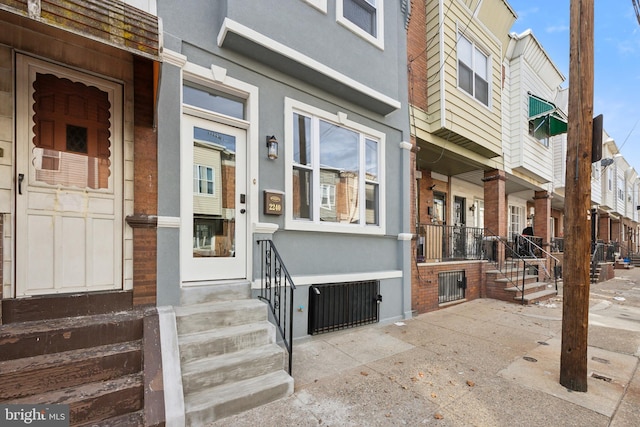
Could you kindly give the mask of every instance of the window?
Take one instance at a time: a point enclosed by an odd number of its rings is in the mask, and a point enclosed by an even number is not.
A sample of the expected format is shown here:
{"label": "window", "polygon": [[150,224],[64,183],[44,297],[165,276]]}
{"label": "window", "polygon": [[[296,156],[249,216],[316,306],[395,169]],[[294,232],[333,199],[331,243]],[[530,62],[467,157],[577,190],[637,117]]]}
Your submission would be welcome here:
{"label": "window", "polygon": [[517,206],[509,205],[509,233],[512,237],[515,234],[520,234],[523,228],[524,209],[522,206]]}
{"label": "window", "polygon": [[618,178],[617,186],[618,194],[618,199],[624,201],[624,183],[622,179],[620,178]]}
{"label": "window", "polygon": [[459,34],[457,46],[458,60],[458,86],[485,105],[489,106],[489,58],[470,41],[461,34]]}
{"label": "window", "polygon": [[194,193],[202,195],[215,195],[214,187],[215,189],[214,180],[215,174],[213,168],[206,166],[194,164]]}
{"label": "window", "polygon": [[383,4],[383,0],[336,0],[337,16],[337,21],[341,24],[373,43],[380,48],[384,49],[383,36],[383,21],[382,16]]}
{"label": "window", "polygon": [[287,205],[287,226],[296,229],[311,229],[327,231],[348,231],[377,233],[382,230],[382,214],[380,210],[383,205],[384,192],[381,187],[384,135],[345,119],[291,100],[287,100],[288,128],[292,144],[287,146],[287,159],[290,169],[287,186],[291,203]]}
{"label": "window", "polygon": [[186,104],[239,119],[245,119],[244,103],[243,100],[224,93],[200,86],[194,83],[186,82],[183,86],[183,103]]}

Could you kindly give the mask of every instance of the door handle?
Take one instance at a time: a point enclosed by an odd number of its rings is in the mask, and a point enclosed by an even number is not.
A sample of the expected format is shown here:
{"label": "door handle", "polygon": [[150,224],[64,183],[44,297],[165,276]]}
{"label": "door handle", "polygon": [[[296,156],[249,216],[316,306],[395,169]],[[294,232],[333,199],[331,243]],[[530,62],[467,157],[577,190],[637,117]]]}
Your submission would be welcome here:
{"label": "door handle", "polygon": [[22,195],[22,188],[21,190],[23,179],[24,181],[24,174],[20,173],[19,175],[18,173],[18,194]]}
{"label": "door handle", "polygon": [[246,209],[242,208],[241,210],[240,208],[240,213],[243,214],[247,213],[246,212]]}

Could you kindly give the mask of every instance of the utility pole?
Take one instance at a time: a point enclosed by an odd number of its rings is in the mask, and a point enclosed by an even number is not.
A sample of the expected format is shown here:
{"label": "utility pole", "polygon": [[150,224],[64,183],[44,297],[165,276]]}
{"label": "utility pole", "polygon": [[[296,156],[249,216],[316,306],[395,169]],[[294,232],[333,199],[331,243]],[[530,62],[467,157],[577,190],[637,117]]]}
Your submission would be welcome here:
{"label": "utility pole", "polygon": [[573,391],[587,392],[587,349],[590,279],[589,273],[591,233],[590,224],[592,137],[594,69],[594,0],[570,0],[570,54],[567,150],[565,208],[566,222],[563,279],[563,309],[560,384]]}

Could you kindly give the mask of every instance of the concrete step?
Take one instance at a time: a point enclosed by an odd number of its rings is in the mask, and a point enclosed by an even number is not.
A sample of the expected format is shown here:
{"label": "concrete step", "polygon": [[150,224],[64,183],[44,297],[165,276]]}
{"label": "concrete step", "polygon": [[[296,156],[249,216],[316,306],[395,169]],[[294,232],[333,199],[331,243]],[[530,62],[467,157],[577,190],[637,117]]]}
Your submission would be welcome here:
{"label": "concrete step", "polygon": [[230,281],[228,282],[216,282],[209,284],[187,287],[183,288],[181,292],[181,305],[184,306],[209,302],[234,300],[251,299],[251,285],[249,281]]}
{"label": "concrete step", "polygon": [[293,391],[293,379],[283,370],[248,379],[235,383],[227,384],[202,391],[185,397],[186,426],[201,426],[216,420],[226,417],[251,409],[290,395]]}
{"label": "concrete step", "polygon": [[[515,281],[520,284],[520,282],[521,284],[523,279],[521,275],[522,274],[518,275],[514,275],[513,277],[503,277],[499,276],[495,280],[496,283],[503,283],[505,284],[512,283]],[[539,276],[535,275],[525,275],[524,279],[525,283],[526,284],[534,282],[537,282]]]}
{"label": "concrete step", "polygon": [[144,392],[143,376],[141,372],[115,379],[82,385],[2,402],[6,404],[68,404],[70,411],[70,425],[76,425],[88,424],[95,425],[104,420],[143,410]]}
{"label": "concrete step", "polygon": [[[537,290],[546,289],[549,283],[536,281],[535,282],[525,283],[524,290],[525,294],[537,291]],[[504,291],[517,293],[519,296],[521,292],[521,286],[515,287],[517,286],[506,287]]]}
{"label": "concrete step", "polygon": [[[557,295],[555,288],[551,289],[547,289],[532,293],[528,294],[525,294],[524,301],[527,305],[542,301],[547,300]],[[522,296],[515,296],[514,299],[519,302],[523,300]]]}
{"label": "concrete step", "polygon": [[195,360],[182,364],[182,373],[183,389],[185,394],[192,394],[202,390],[263,375],[283,369],[285,365],[285,351],[275,343],[232,353]]}
{"label": "concrete step", "polygon": [[178,334],[181,335],[209,330],[215,328],[246,324],[261,321],[268,320],[267,304],[257,299],[247,299],[243,300],[234,300],[211,303],[212,302],[175,307],[176,320],[177,324]]}
{"label": "concrete step", "polygon": [[244,325],[235,326],[207,331],[182,335],[178,335],[178,341],[181,363],[216,355],[235,352],[241,350],[273,343],[275,342],[275,327],[267,321],[263,321]]}
{"label": "concrete step", "polygon": [[0,401],[19,398],[53,391],[59,389],[72,387],[87,383],[104,381],[142,371],[142,340],[112,344],[101,346],[11,360],[5,361],[0,361]]}

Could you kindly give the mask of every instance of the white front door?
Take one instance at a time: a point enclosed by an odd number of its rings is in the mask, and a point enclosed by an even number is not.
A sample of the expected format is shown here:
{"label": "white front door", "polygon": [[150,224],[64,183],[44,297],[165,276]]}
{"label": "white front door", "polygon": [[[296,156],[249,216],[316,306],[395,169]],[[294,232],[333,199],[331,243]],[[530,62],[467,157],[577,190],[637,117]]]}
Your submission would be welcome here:
{"label": "white front door", "polygon": [[246,240],[247,236],[246,223],[246,131],[241,129],[185,114],[182,121],[181,200],[181,274],[183,283],[225,279],[238,279],[246,277]]}
{"label": "white front door", "polygon": [[17,113],[15,194],[16,200],[16,297],[24,296],[87,291],[122,289],[122,89],[120,85],[20,55],[17,60],[16,109]]}

